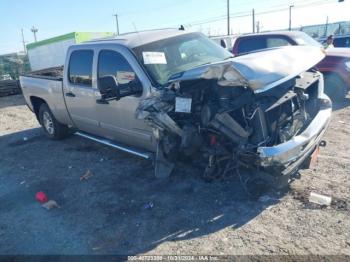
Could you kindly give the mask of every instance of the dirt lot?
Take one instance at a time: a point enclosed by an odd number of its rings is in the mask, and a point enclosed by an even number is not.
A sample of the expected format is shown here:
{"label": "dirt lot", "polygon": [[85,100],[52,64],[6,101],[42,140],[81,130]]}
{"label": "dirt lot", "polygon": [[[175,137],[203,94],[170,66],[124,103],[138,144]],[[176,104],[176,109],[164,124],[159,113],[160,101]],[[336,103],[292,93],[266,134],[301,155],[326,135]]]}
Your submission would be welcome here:
{"label": "dirt lot", "polygon": [[[336,104],[333,119],[325,138],[328,143],[326,148],[322,149],[318,165],[314,170],[301,171],[301,179],[294,181],[287,193],[269,193],[257,201],[251,199],[244,193],[238,178],[233,176],[224,180],[207,183],[200,178],[198,172],[188,167],[178,168],[169,180],[155,180],[150,163],[75,136],[62,141],[54,142],[45,138],[32,113],[27,109],[21,96],[0,98],[0,254],[179,254],[183,255],[198,254],[299,254],[350,254],[350,98],[341,104]],[[310,191],[332,196],[336,201],[330,208],[322,208],[308,204],[307,198]],[[35,199],[36,191],[43,191],[61,207],[47,212]],[[80,181],[80,177],[89,169],[93,175],[87,181]]]}

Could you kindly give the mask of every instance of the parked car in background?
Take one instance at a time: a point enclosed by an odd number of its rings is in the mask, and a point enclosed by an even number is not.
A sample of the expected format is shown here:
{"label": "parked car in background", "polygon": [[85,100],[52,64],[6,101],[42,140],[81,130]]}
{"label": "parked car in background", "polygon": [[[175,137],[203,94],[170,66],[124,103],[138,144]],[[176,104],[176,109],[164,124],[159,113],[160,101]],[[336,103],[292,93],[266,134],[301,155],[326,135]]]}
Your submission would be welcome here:
{"label": "parked car in background", "polygon": [[[332,48],[325,51],[327,56],[318,64],[316,66],[318,70],[324,74],[325,82],[325,93],[335,100],[340,100],[345,97],[350,87],[350,49],[344,48]],[[255,34],[243,35],[238,37],[233,41],[232,52],[235,55],[240,55],[264,49],[275,48],[275,47],[296,45],[307,46],[305,45],[318,46],[323,49],[322,45],[303,32],[297,31],[280,31],[276,32],[272,32]]]}
{"label": "parked car in background", "polygon": [[331,97],[336,100],[340,100],[344,98],[348,92],[350,85],[350,49],[346,48],[331,48],[326,50],[326,58],[321,61],[317,66],[320,71],[324,73],[325,79],[325,92]]}
{"label": "parked car in background", "polygon": [[12,77],[8,74],[3,74],[5,75],[0,75],[0,81],[12,80]]}
{"label": "parked car in background", "polygon": [[211,37],[212,40],[221,46],[229,51],[231,51],[231,49],[233,45],[233,40],[238,36],[236,35],[230,35],[226,36],[217,36]]}
{"label": "parked car in background", "polygon": [[[334,35],[333,38],[334,39],[333,43],[334,47],[339,47],[350,48],[350,34],[345,34],[347,35]],[[321,37],[323,38],[319,38],[318,40],[321,44],[325,44],[327,40],[327,37]]]}

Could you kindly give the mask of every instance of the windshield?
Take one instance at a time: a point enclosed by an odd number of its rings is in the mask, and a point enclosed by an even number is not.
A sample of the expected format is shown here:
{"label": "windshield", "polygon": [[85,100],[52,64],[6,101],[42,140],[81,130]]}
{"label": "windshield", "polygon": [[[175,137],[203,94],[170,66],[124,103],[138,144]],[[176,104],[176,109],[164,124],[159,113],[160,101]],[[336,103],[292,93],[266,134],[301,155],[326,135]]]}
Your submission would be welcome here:
{"label": "windshield", "polygon": [[298,34],[294,39],[297,43],[299,45],[309,45],[313,46],[322,47],[322,45],[311,37],[309,35],[305,34]]}
{"label": "windshield", "polygon": [[233,55],[200,33],[192,33],[166,39],[141,46],[134,48],[133,50],[138,58],[151,76],[158,84],[163,85],[167,83],[169,78],[173,75],[202,65],[220,61],[221,61],[230,57]]}

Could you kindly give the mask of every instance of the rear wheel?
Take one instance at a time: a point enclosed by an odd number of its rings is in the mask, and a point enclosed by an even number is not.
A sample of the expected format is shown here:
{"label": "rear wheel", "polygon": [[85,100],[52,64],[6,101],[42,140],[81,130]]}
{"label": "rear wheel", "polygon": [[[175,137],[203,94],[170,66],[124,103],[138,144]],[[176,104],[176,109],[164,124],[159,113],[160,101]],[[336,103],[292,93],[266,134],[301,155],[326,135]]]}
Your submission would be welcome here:
{"label": "rear wheel", "polygon": [[347,93],[347,88],[345,83],[344,82],[338,75],[334,74],[327,74],[329,75],[325,75],[325,92],[332,100],[336,101],[340,101],[344,99]]}
{"label": "rear wheel", "polygon": [[65,137],[69,134],[69,130],[68,126],[62,124],[57,121],[53,115],[47,104],[43,103],[40,107],[39,112],[39,118],[40,124],[41,124],[46,135],[51,139],[57,140],[61,139]]}

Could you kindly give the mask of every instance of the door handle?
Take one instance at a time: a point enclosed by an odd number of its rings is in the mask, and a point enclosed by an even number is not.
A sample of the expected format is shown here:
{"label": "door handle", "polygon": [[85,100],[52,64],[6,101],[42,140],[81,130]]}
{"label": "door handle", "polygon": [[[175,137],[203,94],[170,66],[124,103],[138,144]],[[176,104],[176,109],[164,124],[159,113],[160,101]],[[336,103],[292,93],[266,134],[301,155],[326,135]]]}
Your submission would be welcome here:
{"label": "door handle", "polygon": [[70,97],[76,97],[76,95],[74,93],[70,92],[66,93],[65,92],[65,96]]}

